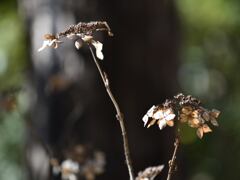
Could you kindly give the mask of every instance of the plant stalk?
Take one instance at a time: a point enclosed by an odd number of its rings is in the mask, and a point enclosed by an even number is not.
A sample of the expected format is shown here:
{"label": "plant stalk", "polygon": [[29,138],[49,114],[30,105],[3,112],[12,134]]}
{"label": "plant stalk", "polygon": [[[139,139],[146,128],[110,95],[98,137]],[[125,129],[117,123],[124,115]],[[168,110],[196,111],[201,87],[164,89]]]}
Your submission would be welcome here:
{"label": "plant stalk", "polygon": [[169,162],[169,169],[168,173],[167,180],[171,180],[172,176],[172,175],[175,171],[176,163],[177,155],[176,157],[177,151],[178,150],[180,143],[180,139],[178,135],[175,140],[174,147],[175,145],[174,151],[172,157],[172,158]]}
{"label": "plant stalk", "polygon": [[123,141],[124,151],[126,162],[128,169],[130,180],[134,180],[134,175],[133,170],[132,161],[130,157],[130,153],[128,139],[126,130],[125,126],[123,113],[122,113],[118,104],[110,88],[109,84],[109,80],[106,73],[102,70],[96,58],[91,46],[89,43],[89,48],[94,61],[103,82],[106,90],[113,104],[117,114],[116,117],[119,122],[122,134]]}

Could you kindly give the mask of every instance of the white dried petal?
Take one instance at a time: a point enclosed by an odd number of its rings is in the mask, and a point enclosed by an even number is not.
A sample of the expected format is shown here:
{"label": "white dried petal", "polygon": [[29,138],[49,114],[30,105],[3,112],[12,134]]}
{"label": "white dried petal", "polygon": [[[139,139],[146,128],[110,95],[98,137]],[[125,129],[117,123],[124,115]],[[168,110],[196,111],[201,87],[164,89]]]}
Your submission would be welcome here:
{"label": "white dried petal", "polygon": [[156,106],[154,105],[148,110],[147,114],[149,117],[153,117],[153,114],[156,108]]}
{"label": "white dried petal", "polygon": [[82,40],[79,39],[75,41],[75,46],[78,50],[79,49],[83,46]]}
{"label": "white dried petal", "polygon": [[101,60],[103,60],[104,57],[102,52],[103,44],[101,42],[97,41],[92,41],[92,45],[96,48],[96,56]]}
{"label": "white dried petal", "polygon": [[158,120],[158,125],[160,130],[161,130],[165,127],[166,127],[167,124],[165,120],[160,120],[159,122]]}
{"label": "white dried petal", "polygon": [[70,172],[77,173],[79,170],[79,164],[78,163],[73,161],[69,159],[68,159],[64,161],[63,161],[61,165],[61,168],[64,170],[66,170]]}
{"label": "white dried petal", "polygon": [[38,49],[38,53],[39,52],[43,50],[47,47],[49,46],[51,41],[49,40],[44,40],[42,46]]}
{"label": "white dried petal", "polygon": [[170,114],[166,116],[165,115],[165,120],[169,121],[174,119],[176,115],[174,114]]}
{"label": "white dried petal", "polygon": [[160,119],[164,118],[164,114],[162,110],[159,110],[153,114],[153,118],[156,119]]}
{"label": "white dried petal", "polygon": [[149,118],[147,115],[144,115],[144,117],[142,119],[144,123],[144,128],[148,122]]}
{"label": "white dried petal", "polygon": [[59,44],[63,42],[56,39],[52,39],[54,40],[44,40],[42,45],[43,46],[39,48],[38,51],[39,52],[43,50],[47,47],[49,47],[58,48]]}

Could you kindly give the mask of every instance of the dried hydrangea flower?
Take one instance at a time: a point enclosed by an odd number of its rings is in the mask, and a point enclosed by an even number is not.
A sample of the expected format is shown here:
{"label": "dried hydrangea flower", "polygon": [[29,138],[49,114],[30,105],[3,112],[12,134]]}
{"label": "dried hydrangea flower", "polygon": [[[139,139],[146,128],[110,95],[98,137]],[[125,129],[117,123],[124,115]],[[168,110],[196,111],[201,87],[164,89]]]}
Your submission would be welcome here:
{"label": "dried hydrangea flower", "polygon": [[217,118],[219,117],[220,113],[220,111],[213,109],[210,111],[204,108],[199,104],[201,104],[200,100],[197,99],[191,96],[190,95],[186,96],[182,94],[178,94],[172,99],[168,99],[161,105],[152,107],[143,118],[144,126],[150,127],[151,126],[157,123],[160,129],[162,129],[167,125],[171,127],[174,126],[174,122],[176,114],[179,116],[175,119],[179,120],[179,122],[188,124],[191,128],[196,128],[198,132],[196,132],[198,137],[201,138],[203,137],[204,133],[208,133],[213,131],[212,130],[208,124],[210,123],[215,126],[218,126]]}
{"label": "dried hydrangea flower", "polygon": [[42,51],[43,50],[47,47],[58,48],[60,43],[62,43],[63,42],[59,40],[64,37],[71,39],[72,39],[76,38],[75,45],[76,48],[79,49],[82,47],[83,43],[84,42],[88,44],[88,45],[92,45],[94,46],[96,50],[96,54],[97,58],[103,60],[104,56],[102,52],[103,46],[101,42],[94,40],[93,33],[99,31],[107,31],[109,36],[113,36],[113,34],[106,21],[97,21],[95,22],[91,22],[87,23],[81,22],[75,25],[72,25],[65,30],[66,31],[61,32],[55,36],[56,35],[46,34],[44,37],[44,39],[42,47],[38,49],[38,51]]}

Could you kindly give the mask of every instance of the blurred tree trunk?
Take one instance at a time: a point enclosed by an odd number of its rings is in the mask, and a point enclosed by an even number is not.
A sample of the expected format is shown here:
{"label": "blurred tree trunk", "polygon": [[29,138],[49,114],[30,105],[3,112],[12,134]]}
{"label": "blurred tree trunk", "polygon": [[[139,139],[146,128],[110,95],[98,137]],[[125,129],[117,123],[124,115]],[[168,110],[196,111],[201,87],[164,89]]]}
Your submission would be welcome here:
{"label": "blurred tree trunk", "polygon": [[84,48],[77,52],[72,42],[65,43],[57,50],[48,49],[38,54],[37,49],[41,46],[43,34],[60,32],[69,25],[81,21],[107,20],[115,35],[113,38],[104,40],[104,36],[99,37],[104,43],[105,60],[101,63],[109,76],[113,91],[119,101],[125,115],[126,125],[129,137],[131,152],[136,173],[148,166],[167,163],[173,148],[173,130],[167,129],[161,132],[156,127],[148,130],[144,128],[141,119],[145,112],[154,104],[161,103],[163,99],[172,95],[177,92],[177,77],[179,37],[179,24],[174,2],[170,1],[125,0],[121,1],[101,0],[80,1],[74,0],[68,1],[46,0],[24,0],[19,2],[19,6],[25,17],[30,44],[30,57],[32,64],[32,70],[30,74],[32,91],[36,98],[30,111],[32,126],[29,130],[27,140],[27,159],[29,170],[29,179],[37,179],[41,180],[50,179],[48,158],[44,149],[32,134],[34,132],[49,146],[55,157],[63,160],[65,151],[70,147],[76,144],[89,144],[105,152],[107,157],[107,165],[105,174],[100,176],[99,179],[127,179],[128,175],[124,160],[121,134],[114,110],[107,96],[103,85],[97,72],[88,50]]}

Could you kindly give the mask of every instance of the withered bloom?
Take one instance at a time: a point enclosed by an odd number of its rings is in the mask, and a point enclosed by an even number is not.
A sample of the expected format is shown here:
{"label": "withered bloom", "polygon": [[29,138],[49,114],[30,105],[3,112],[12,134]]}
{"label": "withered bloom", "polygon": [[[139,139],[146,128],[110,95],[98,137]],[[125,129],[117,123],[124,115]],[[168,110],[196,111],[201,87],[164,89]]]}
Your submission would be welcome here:
{"label": "withered bloom", "polygon": [[[166,100],[162,105],[152,107],[143,118],[144,126],[150,127],[156,123],[157,123],[161,131],[161,129],[162,129],[167,125],[171,127],[174,126],[174,120],[178,121],[181,123],[185,123],[192,128],[196,128],[197,129],[196,133],[199,138],[203,137],[204,133],[208,133],[213,131],[212,130],[209,126],[208,123],[210,123],[215,126],[218,126],[217,118],[219,117],[220,113],[220,111],[213,109],[210,111],[202,107],[201,104],[200,100],[197,99],[191,96],[190,95],[186,96],[182,94],[177,94],[179,95],[174,96],[174,98],[170,100]],[[177,115],[177,118],[174,117]]]}
{"label": "withered bloom", "polygon": [[99,31],[107,31],[109,36],[113,36],[113,33],[112,33],[110,28],[107,23],[108,22],[102,21],[98,21],[94,22],[91,22],[87,23],[81,22],[75,25],[73,25],[69,26],[66,30],[55,35],[48,34],[44,35],[44,40],[41,48],[38,49],[38,51],[42,51],[43,50],[47,47],[58,48],[60,43],[62,43],[63,42],[59,40],[65,37],[71,39],[76,39],[75,42],[75,46],[78,50],[82,47],[83,43],[94,46],[96,50],[96,54],[97,58],[103,60],[104,56],[102,52],[103,47],[102,43],[94,39],[93,33]]}

